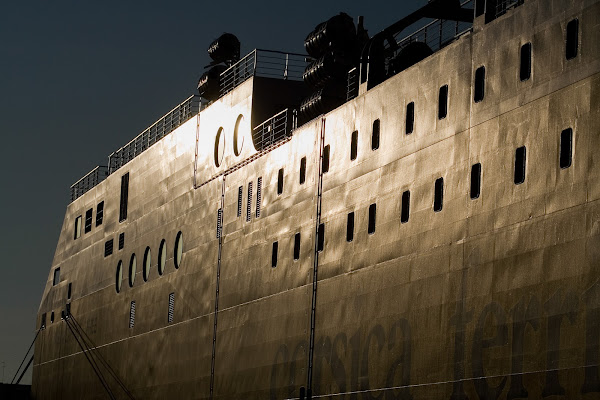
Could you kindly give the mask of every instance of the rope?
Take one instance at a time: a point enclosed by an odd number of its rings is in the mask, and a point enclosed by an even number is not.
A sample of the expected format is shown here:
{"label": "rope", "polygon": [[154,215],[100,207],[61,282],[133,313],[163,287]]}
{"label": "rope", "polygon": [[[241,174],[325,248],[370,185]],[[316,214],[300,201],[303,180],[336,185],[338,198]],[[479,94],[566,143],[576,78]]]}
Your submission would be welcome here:
{"label": "rope", "polygon": [[[27,356],[31,350],[39,334],[42,329],[42,327],[40,327],[37,332],[31,344],[24,357],[15,374],[15,375],[11,381],[11,384],[13,384],[17,376],[19,371],[23,365],[27,357]],[[25,369],[26,372],[27,368],[27,366]],[[31,362],[27,364],[29,365]]]}
{"label": "rope", "polygon": [[[69,318],[72,320],[74,328],[75,328],[81,337],[84,343],[90,352],[96,351],[95,353],[91,353],[96,355],[102,364],[108,371],[113,378],[131,400],[135,400],[132,393],[127,389],[124,383],[118,376],[116,372],[110,365],[106,360],[100,353],[96,345],[83,329],[79,323],[71,313]],[[86,343],[86,338],[88,343],[90,344]]]}
{"label": "rope", "polygon": [[112,400],[116,400],[110,389],[104,379],[101,372],[97,370],[92,361],[83,347],[79,339],[75,333],[69,322],[70,319],[69,316],[65,316],[65,321],[68,327],[81,349],[84,355],[92,367],[96,375],[107,393]]}

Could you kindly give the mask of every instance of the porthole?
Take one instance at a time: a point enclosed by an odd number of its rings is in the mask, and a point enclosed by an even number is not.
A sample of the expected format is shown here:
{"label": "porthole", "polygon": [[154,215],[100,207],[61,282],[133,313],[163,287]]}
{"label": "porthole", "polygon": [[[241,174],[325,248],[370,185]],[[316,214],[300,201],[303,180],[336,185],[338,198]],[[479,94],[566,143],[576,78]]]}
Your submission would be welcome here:
{"label": "porthole", "polygon": [[116,271],[116,292],[119,293],[120,293],[122,285],[123,272],[122,268],[122,264],[123,264],[121,260],[119,260]]}
{"label": "porthole", "polygon": [[238,156],[240,155],[243,148],[244,141],[244,137],[243,133],[244,132],[240,133],[240,126],[244,119],[244,117],[241,113],[237,118],[234,130],[233,141],[234,154]]}
{"label": "porthole", "polygon": [[135,280],[136,270],[137,266],[137,262],[135,252],[131,257],[129,267],[129,287],[133,287]]}
{"label": "porthole", "polygon": [[175,267],[176,269],[180,267],[182,257],[183,247],[183,242],[182,233],[183,232],[179,231],[176,237],[175,243],[174,260]]}
{"label": "porthole", "polygon": [[166,243],[165,239],[163,239],[160,244],[159,248],[158,259],[158,272],[161,276],[164,272],[164,267],[165,269],[167,251],[166,247]]}
{"label": "porthole", "polygon": [[225,142],[225,138],[224,131],[222,127],[220,127],[216,135],[214,149],[214,158],[215,166],[218,167],[221,165],[223,158],[224,154]]}
{"label": "porthole", "polygon": [[143,276],[144,282],[148,280],[151,267],[151,251],[150,247],[147,247],[144,254],[144,261]]}

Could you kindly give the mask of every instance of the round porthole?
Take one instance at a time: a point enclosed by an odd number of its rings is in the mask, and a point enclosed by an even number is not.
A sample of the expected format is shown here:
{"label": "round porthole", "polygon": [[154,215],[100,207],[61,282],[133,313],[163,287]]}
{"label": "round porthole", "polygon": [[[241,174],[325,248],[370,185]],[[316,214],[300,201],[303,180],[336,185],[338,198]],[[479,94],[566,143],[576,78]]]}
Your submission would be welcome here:
{"label": "round porthole", "polygon": [[233,141],[234,153],[237,157],[238,156],[240,155],[243,147],[244,141],[244,137],[243,133],[240,133],[240,126],[244,119],[244,117],[241,113],[237,118],[234,130]]}
{"label": "round porthole", "polygon": [[137,264],[135,253],[131,256],[129,267],[129,287],[133,287],[135,279]]}
{"label": "round porthole", "polygon": [[147,247],[144,254],[144,261],[143,276],[144,282],[148,280],[151,267],[151,251],[150,247]]}
{"label": "round porthole", "polygon": [[223,159],[225,147],[225,138],[224,131],[222,127],[220,127],[216,135],[214,149],[214,160],[216,167],[220,166]]}
{"label": "round porthole", "polygon": [[158,272],[161,276],[164,272],[166,261],[167,250],[166,247],[166,243],[165,239],[163,239],[160,244],[159,248],[158,261]]}
{"label": "round porthole", "polygon": [[123,264],[121,260],[119,260],[116,271],[116,292],[118,293],[121,291],[123,274],[123,270],[122,268]]}
{"label": "round porthole", "polygon": [[183,248],[183,242],[182,233],[181,231],[176,235],[174,258],[175,268],[179,268],[179,267],[181,263]]}

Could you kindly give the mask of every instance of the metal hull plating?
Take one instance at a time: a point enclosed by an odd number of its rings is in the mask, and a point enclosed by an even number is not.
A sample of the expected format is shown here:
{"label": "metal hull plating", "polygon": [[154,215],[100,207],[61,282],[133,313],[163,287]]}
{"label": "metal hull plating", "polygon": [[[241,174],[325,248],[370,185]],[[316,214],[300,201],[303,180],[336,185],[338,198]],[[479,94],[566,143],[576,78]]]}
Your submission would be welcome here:
{"label": "metal hull plating", "polygon": [[[253,149],[250,129],[256,77],[236,88],[69,205],[41,305],[38,327],[44,314],[59,313],[69,302],[71,314],[94,345],[91,351],[82,351],[70,330],[72,326],[58,317],[41,332],[36,344],[32,393],[38,399],[107,398],[107,393],[85,357],[100,354],[117,375],[122,386],[105,372],[107,386],[116,398],[148,398],[283,399],[300,397],[300,388],[310,384],[313,396],[347,399],[495,399],[542,398],[597,399],[600,395],[600,153],[600,52],[600,2],[530,1],[487,25],[477,20],[473,32],[410,68],[357,97],[337,109],[294,130],[292,137],[259,154]],[[74,219],[104,200],[104,222],[73,240]],[[134,283],[115,290],[115,270],[120,259],[127,267],[134,252],[139,263]],[[576,17],[579,23],[579,52],[574,59],[565,60],[565,25]],[[519,80],[520,48],[532,42],[532,76],[526,81]],[[571,164],[560,168],[561,131],[572,128]],[[474,71],[482,65],[486,68],[485,95],[481,102],[473,102]],[[129,172],[128,216],[119,223],[121,176]],[[515,185],[515,149],[526,146],[525,179]],[[470,198],[472,165],[481,163],[481,195]],[[448,84],[448,115],[438,119],[438,92]],[[415,131],[405,135],[406,105],[415,102]],[[443,178],[442,211],[434,211],[436,179]],[[158,273],[159,245],[164,238],[168,248],[163,275]],[[179,268],[175,268],[175,237],[182,231],[183,251]],[[148,246],[152,254],[148,279],[143,279],[143,255]],[[410,191],[409,219],[402,222],[403,192]],[[353,131],[358,131],[357,159],[350,159]],[[373,124],[380,120],[379,145],[373,150]],[[244,115],[235,144],[244,143],[233,151],[237,116]],[[105,257],[105,241],[115,239],[114,253]],[[168,314],[170,293],[175,293],[172,322]],[[123,249],[117,250],[118,234],[126,235]],[[53,271],[60,267],[60,282],[53,286]],[[130,324],[131,301],[136,303],[135,322]],[[348,236],[349,213],[353,213],[352,240]],[[305,182],[300,179],[303,156],[306,160]],[[223,144],[215,138],[222,126]]]}

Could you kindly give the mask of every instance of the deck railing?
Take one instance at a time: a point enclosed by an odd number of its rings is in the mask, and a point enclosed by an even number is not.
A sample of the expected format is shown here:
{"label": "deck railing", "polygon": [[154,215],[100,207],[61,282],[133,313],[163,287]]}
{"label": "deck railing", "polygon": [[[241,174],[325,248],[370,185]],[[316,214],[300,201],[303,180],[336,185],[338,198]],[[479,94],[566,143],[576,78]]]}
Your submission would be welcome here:
{"label": "deck railing", "polygon": [[192,95],[157,121],[152,125],[124,146],[109,155],[108,159],[109,175],[118,169],[146,150],[155,143],[174,130],[200,111],[200,95]]}
{"label": "deck railing", "polygon": [[73,201],[97,185],[105,179],[108,175],[108,166],[97,166],[91,171],[75,183],[70,187],[70,193],[71,201]]}
{"label": "deck railing", "polygon": [[496,5],[495,16],[497,18],[504,14],[509,10],[513,8],[517,7],[523,4],[525,0],[499,0]]}
{"label": "deck railing", "polygon": [[260,151],[265,149],[277,142],[291,135],[292,130],[296,127],[296,117],[295,110],[285,109],[257,126],[253,130],[254,145],[257,151]]}
{"label": "deck railing", "polygon": [[302,80],[302,76],[306,65],[306,56],[301,54],[255,49],[221,74],[221,81],[220,95],[222,96],[231,91],[252,76],[257,76],[274,78],[292,80]]}
{"label": "deck railing", "polygon": [[[425,43],[435,52],[439,50],[455,40],[462,35],[472,30],[472,23],[439,19],[436,19],[409,35],[401,39],[395,37],[398,44],[398,51],[402,49],[409,44],[416,41]],[[472,8],[475,0],[468,0],[461,3],[461,8]]]}
{"label": "deck railing", "polygon": [[108,176],[140,154],[195,115],[199,113],[201,104],[199,95],[192,95],[185,100],[145,130],[124,146],[109,155],[108,160],[108,166],[97,166],[91,171],[70,187],[71,196],[71,201],[73,201],[98,184]]}

